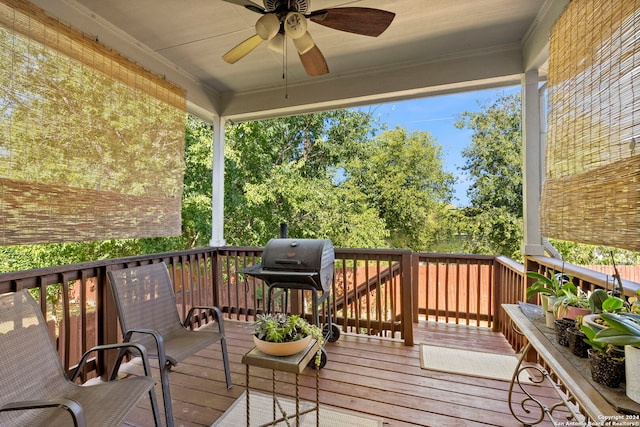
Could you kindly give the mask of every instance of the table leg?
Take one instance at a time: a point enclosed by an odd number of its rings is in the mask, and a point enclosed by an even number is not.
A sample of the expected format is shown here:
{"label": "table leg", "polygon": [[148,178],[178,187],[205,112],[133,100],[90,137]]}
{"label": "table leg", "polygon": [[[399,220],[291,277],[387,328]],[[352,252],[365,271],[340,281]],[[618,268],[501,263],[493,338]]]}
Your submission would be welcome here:
{"label": "table leg", "polygon": [[320,412],[319,401],[319,373],[320,369],[318,368],[314,371],[316,371],[316,427],[320,427],[320,415],[319,410]]}
{"label": "table leg", "polygon": [[300,409],[299,405],[300,401],[299,388],[299,374],[295,374],[295,403],[296,407],[295,412],[296,410],[296,426],[299,427],[300,425]]}
{"label": "table leg", "polygon": [[246,368],[246,387],[245,391],[246,395],[246,427],[250,427],[250,396],[249,388],[250,390],[249,381],[250,376],[249,373],[249,366],[247,363]]}
{"label": "table leg", "polygon": [[273,405],[272,410],[273,418],[274,422],[276,419],[276,371],[272,369],[272,397]]}

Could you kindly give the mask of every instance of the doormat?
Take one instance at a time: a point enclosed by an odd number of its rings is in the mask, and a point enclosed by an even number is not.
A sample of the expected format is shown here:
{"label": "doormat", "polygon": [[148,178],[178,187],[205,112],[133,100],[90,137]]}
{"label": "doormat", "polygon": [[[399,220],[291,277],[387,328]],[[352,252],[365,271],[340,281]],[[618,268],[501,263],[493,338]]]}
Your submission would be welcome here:
{"label": "doormat", "polygon": [[[320,405],[320,427],[382,427],[384,419],[328,406]],[[271,422],[273,418],[273,396],[254,391],[250,391],[250,417],[251,427]],[[246,425],[246,392],[239,397],[211,427],[237,427]],[[295,414],[295,400],[291,398],[278,396],[277,398],[284,411],[289,415]],[[311,412],[300,416],[301,426],[306,427],[316,426],[316,412]],[[308,401],[300,401],[300,411],[312,408],[315,404]],[[286,422],[282,421],[275,426],[287,426]],[[290,420],[291,425],[295,425],[295,418]],[[280,413],[276,406],[276,415],[280,417]]]}
{"label": "doormat", "polygon": [[[436,346],[420,344],[420,357],[422,369],[432,370],[477,377],[507,381],[511,381],[514,372],[518,363],[519,357],[515,355],[507,355]],[[522,371],[519,376],[521,383],[531,383],[529,376],[526,371]]]}

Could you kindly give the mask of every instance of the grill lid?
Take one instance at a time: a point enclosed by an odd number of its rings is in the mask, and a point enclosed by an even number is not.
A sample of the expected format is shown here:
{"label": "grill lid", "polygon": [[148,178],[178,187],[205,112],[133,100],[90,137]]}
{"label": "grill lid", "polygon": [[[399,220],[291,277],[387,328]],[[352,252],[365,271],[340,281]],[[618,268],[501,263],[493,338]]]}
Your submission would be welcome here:
{"label": "grill lid", "polygon": [[240,272],[263,280],[268,284],[282,283],[311,285],[316,289],[322,291],[329,291],[334,277],[334,265],[335,255],[333,245],[329,240],[307,239],[271,239],[264,248],[262,259],[262,263],[240,270]]}
{"label": "grill lid", "polygon": [[332,243],[328,240],[324,239],[271,239],[265,247],[262,259],[262,267],[266,270],[281,270],[305,272],[316,272],[322,270],[329,265],[333,266],[335,257]]}

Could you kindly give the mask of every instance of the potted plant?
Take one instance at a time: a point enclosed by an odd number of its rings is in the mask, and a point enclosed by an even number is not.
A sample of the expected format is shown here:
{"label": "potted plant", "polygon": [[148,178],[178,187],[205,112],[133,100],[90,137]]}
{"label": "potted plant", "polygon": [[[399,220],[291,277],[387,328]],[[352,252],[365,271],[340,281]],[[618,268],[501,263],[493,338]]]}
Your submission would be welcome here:
{"label": "potted plant", "polygon": [[324,345],[322,329],[315,325],[310,324],[303,318],[298,315],[287,315],[283,313],[268,313],[257,315],[254,325],[254,343],[258,349],[267,354],[277,356],[286,356],[294,354],[304,350],[309,344],[313,337],[320,342],[320,346]]}
{"label": "potted plant", "polygon": [[[626,311],[631,309],[632,305],[626,302],[621,298],[609,295],[609,293],[601,289],[598,289],[593,292],[589,299],[590,307],[592,314],[586,315],[583,318],[583,324],[597,331],[605,327],[604,321],[600,315],[602,313],[618,313],[622,311]],[[602,299],[602,293],[607,294],[606,298]]]}
{"label": "potted plant", "polygon": [[571,275],[567,275],[561,272],[553,274],[549,277],[534,271],[528,271],[525,276],[537,280],[529,286],[526,291],[526,296],[527,300],[536,295],[540,295],[541,300],[546,319],[546,325],[551,328],[554,328],[555,315],[553,310],[557,298],[563,296],[563,290],[575,290],[576,288],[572,282],[573,278]]}
{"label": "potted plant", "polygon": [[590,346],[588,353],[592,378],[595,382],[613,388],[617,388],[624,377],[625,373],[624,349],[596,340],[595,338],[599,330],[595,330],[582,324],[581,331],[585,335],[584,342]]}
{"label": "potted plant", "polygon": [[558,344],[559,344],[568,348],[569,344],[567,330],[575,325],[575,321],[568,319],[558,319],[554,320],[556,337]]}
{"label": "potted plant", "polygon": [[587,294],[580,289],[575,287],[571,289],[567,288],[562,289],[562,295],[557,298],[554,304],[554,309],[557,314],[557,318],[567,318],[575,320],[577,316],[583,316],[591,313],[589,306],[589,300]]}
{"label": "potted plant", "polygon": [[571,352],[575,355],[579,357],[586,358],[588,354],[589,345],[584,340],[586,336],[581,329],[582,323],[582,316],[577,316],[570,327],[566,331],[568,346]]}
{"label": "potted plant", "polygon": [[618,313],[601,313],[600,315],[605,322],[607,326],[596,333],[594,341],[624,347],[625,363],[625,371],[626,393],[628,397],[636,402],[640,403],[640,315],[635,313],[623,312]]}

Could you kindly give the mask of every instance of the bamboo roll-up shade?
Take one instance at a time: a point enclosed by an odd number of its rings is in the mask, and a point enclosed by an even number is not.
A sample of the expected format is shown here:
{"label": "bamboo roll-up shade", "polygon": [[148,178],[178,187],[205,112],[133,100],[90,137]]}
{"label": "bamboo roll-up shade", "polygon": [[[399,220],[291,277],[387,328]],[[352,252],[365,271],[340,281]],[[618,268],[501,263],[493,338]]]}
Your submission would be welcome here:
{"label": "bamboo roll-up shade", "polygon": [[549,106],[545,180],[541,204],[542,231],[545,236],[566,240],[636,250],[640,250],[640,0],[573,0],[553,28],[550,43],[550,54],[548,78]]}
{"label": "bamboo roll-up shade", "polygon": [[184,169],[185,103],[183,90],[152,74],[105,47],[47,16],[39,9],[24,1],[0,0],[0,245],[98,240],[181,235],[181,203]]}

